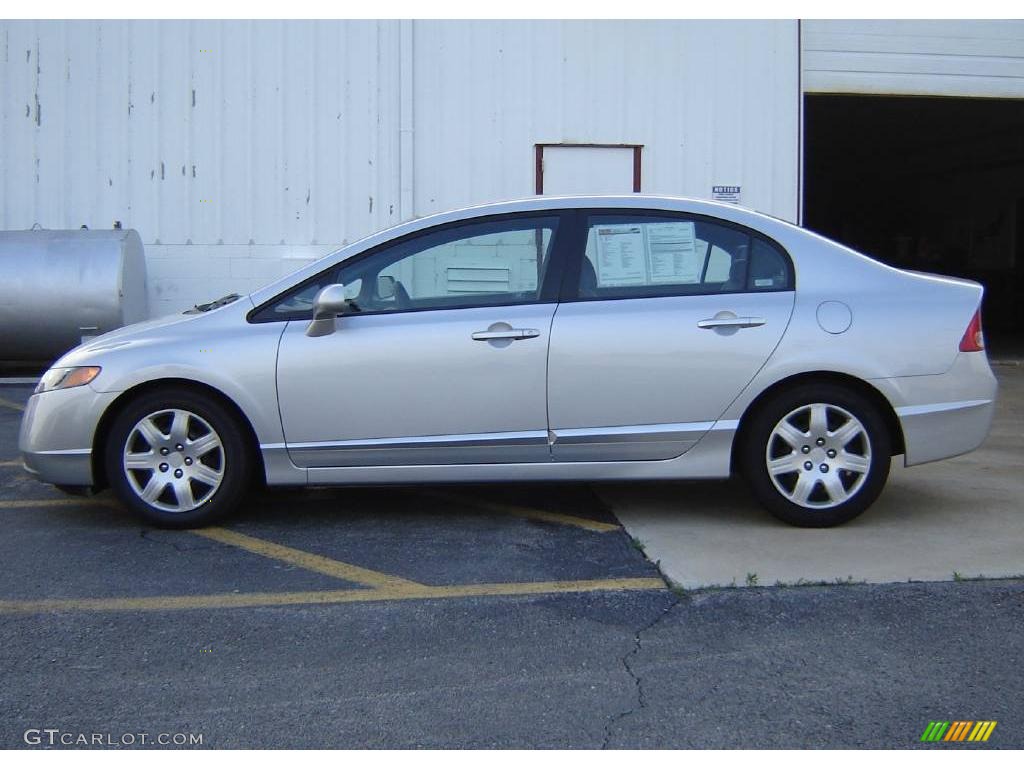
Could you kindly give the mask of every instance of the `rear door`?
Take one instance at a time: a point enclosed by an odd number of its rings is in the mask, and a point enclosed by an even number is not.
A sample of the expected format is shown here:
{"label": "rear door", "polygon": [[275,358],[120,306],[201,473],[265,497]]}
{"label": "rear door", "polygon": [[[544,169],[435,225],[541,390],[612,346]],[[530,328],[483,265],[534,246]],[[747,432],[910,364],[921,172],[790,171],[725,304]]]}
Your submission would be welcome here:
{"label": "rear door", "polygon": [[762,366],[778,344],[791,316],[794,300],[792,264],[782,248],[761,235],[728,222],[688,214],[594,210],[578,215],[574,250],[560,304],[553,323],[549,355],[548,412],[555,461],[659,460],[680,456],[706,433]]}

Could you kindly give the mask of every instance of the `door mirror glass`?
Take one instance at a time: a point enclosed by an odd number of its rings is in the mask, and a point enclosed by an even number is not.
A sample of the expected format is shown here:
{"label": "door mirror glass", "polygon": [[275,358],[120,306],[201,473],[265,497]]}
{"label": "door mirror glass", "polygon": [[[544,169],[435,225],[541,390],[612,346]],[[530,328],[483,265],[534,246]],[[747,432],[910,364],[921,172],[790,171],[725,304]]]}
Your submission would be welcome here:
{"label": "door mirror glass", "polygon": [[313,318],[306,330],[306,335],[312,337],[318,337],[332,334],[336,327],[335,316],[344,312],[348,305],[345,286],[339,283],[334,283],[326,286],[318,292],[313,302]]}

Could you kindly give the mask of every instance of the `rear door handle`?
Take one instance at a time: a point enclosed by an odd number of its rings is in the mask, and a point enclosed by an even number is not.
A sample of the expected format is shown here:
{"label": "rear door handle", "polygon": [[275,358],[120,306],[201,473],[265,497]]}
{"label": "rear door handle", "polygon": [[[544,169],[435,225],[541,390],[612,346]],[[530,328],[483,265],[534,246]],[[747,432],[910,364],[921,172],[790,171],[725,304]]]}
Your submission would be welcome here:
{"label": "rear door handle", "polygon": [[728,328],[746,328],[762,326],[766,324],[766,319],[761,317],[727,317],[725,318],[711,318],[698,321],[697,326],[703,329]]}
{"label": "rear door handle", "polygon": [[473,340],[483,341],[500,340],[504,339],[517,340],[533,338],[540,336],[540,331],[536,329],[514,328],[506,330],[491,330],[474,332],[471,336]]}

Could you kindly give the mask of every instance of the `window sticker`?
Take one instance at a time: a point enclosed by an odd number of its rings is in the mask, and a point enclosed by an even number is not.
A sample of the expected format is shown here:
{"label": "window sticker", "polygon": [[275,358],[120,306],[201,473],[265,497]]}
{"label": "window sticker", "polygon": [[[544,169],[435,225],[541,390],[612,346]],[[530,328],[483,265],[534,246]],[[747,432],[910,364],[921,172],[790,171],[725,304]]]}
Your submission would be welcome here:
{"label": "window sticker", "polygon": [[648,243],[647,258],[651,284],[695,284],[700,282],[703,261],[703,257],[698,255],[696,249],[695,224],[691,222],[674,222],[652,223],[645,225]]}
{"label": "window sticker", "polygon": [[597,227],[598,258],[597,262],[598,282],[601,287],[645,285],[646,281],[644,235],[641,225],[610,225]]}
{"label": "window sticker", "polygon": [[694,221],[667,221],[636,224],[607,225],[596,227],[598,284],[602,287],[630,286],[668,284],[695,284],[700,283],[704,260],[703,248],[698,250]]}

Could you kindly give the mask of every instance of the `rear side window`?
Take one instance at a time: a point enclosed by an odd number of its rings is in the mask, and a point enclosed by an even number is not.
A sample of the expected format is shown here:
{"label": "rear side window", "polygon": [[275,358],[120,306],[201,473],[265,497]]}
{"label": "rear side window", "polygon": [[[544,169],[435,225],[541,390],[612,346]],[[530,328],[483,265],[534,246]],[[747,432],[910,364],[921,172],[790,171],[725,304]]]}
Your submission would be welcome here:
{"label": "rear side window", "polygon": [[646,297],[791,290],[792,280],[788,257],[774,245],[744,229],[697,217],[624,214],[603,214],[588,216],[585,252],[581,267],[576,297],[581,299]]}

